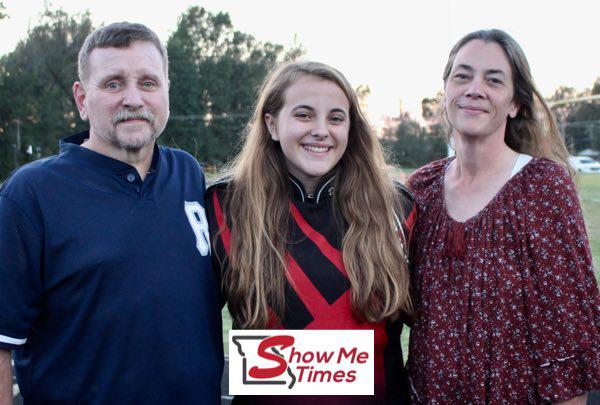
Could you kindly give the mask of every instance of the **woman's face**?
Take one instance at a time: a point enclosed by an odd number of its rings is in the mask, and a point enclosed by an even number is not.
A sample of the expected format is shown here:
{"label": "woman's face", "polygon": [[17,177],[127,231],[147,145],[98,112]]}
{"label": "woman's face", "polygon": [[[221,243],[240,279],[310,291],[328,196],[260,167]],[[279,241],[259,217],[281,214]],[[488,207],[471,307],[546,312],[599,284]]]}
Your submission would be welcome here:
{"label": "woman's face", "polygon": [[347,147],[350,125],[349,102],[342,89],[333,82],[312,76],[305,75],[287,88],[284,94],[284,105],[276,116],[265,114],[265,121],[272,139],[279,142],[285,158],[288,170],[293,175],[302,181],[308,192],[312,192],[320,178],[329,171],[339,162]]}
{"label": "woman's face", "polygon": [[508,117],[514,118],[518,111],[518,107],[513,100],[513,83],[511,67],[503,50],[496,42],[485,42],[481,40],[472,40],[463,46],[456,55],[450,74],[445,84],[445,92],[444,101],[448,119],[455,132],[465,137],[484,137],[492,135],[500,136],[503,140]]}

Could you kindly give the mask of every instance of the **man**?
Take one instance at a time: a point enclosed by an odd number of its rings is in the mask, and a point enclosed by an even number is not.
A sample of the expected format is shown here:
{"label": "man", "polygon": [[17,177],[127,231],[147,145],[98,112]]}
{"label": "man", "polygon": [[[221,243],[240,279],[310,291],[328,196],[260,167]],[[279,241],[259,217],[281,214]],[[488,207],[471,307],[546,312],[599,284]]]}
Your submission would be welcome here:
{"label": "man", "polygon": [[72,88],[81,118],[90,122],[90,130],[61,140],[59,154],[22,167],[7,180],[0,191],[0,400],[12,401],[10,352],[12,348],[20,390],[26,403],[219,403],[223,362],[219,284],[211,269],[207,223],[204,211],[204,178],[199,164],[187,153],[154,144],[169,119],[167,52],[154,33],[141,24],[119,23],[98,29],[87,38],[79,54],[79,80]]}

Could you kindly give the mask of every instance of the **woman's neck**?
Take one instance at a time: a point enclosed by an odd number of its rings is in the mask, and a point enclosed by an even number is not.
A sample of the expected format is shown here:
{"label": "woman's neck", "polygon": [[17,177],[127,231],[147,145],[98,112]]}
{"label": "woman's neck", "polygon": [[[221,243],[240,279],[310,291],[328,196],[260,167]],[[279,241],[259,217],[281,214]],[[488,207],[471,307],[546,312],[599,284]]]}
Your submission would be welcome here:
{"label": "woman's neck", "polygon": [[518,153],[513,150],[505,143],[503,139],[495,138],[481,139],[470,139],[460,136],[456,136],[455,139],[456,152],[457,156],[456,161],[453,165],[455,174],[467,181],[474,178],[478,177],[494,175],[500,172],[504,172],[508,167],[512,167]]}

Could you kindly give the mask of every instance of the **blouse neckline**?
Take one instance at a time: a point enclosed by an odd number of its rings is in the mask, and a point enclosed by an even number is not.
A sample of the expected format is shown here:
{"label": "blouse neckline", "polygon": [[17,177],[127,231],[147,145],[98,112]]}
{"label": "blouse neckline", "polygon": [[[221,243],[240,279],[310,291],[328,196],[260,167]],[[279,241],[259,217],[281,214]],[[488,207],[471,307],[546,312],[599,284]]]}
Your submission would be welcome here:
{"label": "blouse neckline", "polygon": [[523,173],[523,169],[533,160],[534,160],[532,156],[520,153],[516,160],[509,178],[500,188],[497,192],[480,210],[470,217],[463,221],[459,221],[453,218],[448,212],[445,199],[445,176],[450,166],[455,161],[456,156],[451,157],[446,163],[442,174],[438,180],[440,182],[442,203],[442,211],[452,224],[463,225],[463,226],[475,221],[486,212],[505,191],[511,183]]}

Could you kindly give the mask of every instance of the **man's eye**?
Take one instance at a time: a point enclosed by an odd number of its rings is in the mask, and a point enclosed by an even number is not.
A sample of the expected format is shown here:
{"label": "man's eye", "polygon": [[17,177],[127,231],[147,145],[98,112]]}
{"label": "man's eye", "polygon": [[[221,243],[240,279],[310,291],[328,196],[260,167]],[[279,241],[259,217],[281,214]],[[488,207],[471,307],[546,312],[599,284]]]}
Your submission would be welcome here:
{"label": "man's eye", "polygon": [[155,82],[151,81],[145,81],[143,82],[142,83],[142,87],[147,89],[151,89],[157,87],[157,84]]}
{"label": "man's eye", "polygon": [[122,85],[118,82],[108,82],[105,87],[108,89],[115,90],[119,89],[121,86]]}

